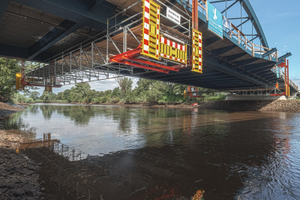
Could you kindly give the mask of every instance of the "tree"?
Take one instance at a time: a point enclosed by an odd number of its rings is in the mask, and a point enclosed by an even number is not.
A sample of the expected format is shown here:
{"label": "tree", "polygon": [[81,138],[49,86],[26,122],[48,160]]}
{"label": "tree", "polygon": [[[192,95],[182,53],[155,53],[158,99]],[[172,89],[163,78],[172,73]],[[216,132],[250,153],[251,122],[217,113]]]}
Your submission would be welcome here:
{"label": "tree", "polygon": [[16,73],[20,72],[21,68],[20,65],[20,61],[19,61],[15,59],[4,58],[0,58],[0,100],[7,101],[9,97],[10,97],[15,93]]}
{"label": "tree", "polygon": [[118,77],[120,78],[117,78],[117,81],[119,85],[121,93],[121,98],[125,98],[130,91],[131,93],[132,87],[132,79],[125,77],[126,78],[122,77]]}
{"label": "tree", "polygon": [[53,101],[53,93],[52,92],[44,91],[40,98],[42,100],[45,102],[51,102],[52,99]]}
{"label": "tree", "polygon": [[29,97],[33,99],[34,100],[38,99],[38,98],[40,94],[40,93],[36,91],[32,91],[29,95]]}

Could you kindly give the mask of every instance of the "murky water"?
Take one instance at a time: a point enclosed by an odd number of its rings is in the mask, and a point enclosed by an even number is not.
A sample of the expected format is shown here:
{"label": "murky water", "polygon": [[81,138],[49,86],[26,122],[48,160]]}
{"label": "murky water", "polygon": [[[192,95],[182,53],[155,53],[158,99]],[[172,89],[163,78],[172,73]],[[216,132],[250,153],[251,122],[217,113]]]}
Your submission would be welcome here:
{"label": "murky water", "polygon": [[41,183],[50,199],[98,199],[102,200],[135,199],[139,200],[150,199],[189,199],[200,189],[205,189],[204,200],[227,199],[300,199],[300,113],[294,113],[227,112],[221,111],[190,109],[105,106],[61,105],[35,104],[24,111],[14,115],[5,122],[4,127],[20,134],[26,134],[29,140],[35,140],[21,146],[19,151],[41,164],[40,173]]}

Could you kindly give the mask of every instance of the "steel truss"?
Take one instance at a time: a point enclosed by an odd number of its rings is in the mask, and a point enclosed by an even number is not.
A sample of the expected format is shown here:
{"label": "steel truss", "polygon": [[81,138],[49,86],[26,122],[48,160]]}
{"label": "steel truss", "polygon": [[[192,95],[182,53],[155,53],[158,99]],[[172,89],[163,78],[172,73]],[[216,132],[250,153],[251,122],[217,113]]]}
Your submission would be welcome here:
{"label": "steel truss", "polygon": [[[225,33],[229,35],[230,39],[232,38],[236,39],[237,43],[243,47],[247,51],[251,52],[252,56],[259,56],[263,58],[267,58],[270,60],[276,59],[278,63],[278,52],[276,48],[269,48],[267,41],[259,22],[253,9],[251,5],[248,0],[236,0],[232,1],[228,0],[219,0],[215,1],[211,0],[199,0],[199,11],[207,17],[207,2],[209,2],[218,8],[224,8],[223,12],[220,10],[223,15],[224,20],[228,20],[228,22],[231,25],[227,27],[223,27]],[[236,12],[238,8],[241,12]],[[235,17],[228,17],[229,15]],[[235,12],[231,12],[232,9]],[[246,12],[247,16],[244,16]],[[237,4],[239,1],[239,5]],[[245,30],[245,32],[242,31]]]}

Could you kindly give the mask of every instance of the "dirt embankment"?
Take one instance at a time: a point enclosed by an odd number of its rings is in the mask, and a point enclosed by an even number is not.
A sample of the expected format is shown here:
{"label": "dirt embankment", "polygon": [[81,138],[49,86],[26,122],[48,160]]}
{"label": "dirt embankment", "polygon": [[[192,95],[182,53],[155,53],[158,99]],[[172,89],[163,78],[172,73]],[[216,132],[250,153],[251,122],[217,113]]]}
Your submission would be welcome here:
{"label": "dirt embankment", "polygon": [[40,191],[38,181],[38,175],[35,173],[38,168],[37,164],[36,164],[24,156],[15,152],[20,142],[24,141],[23,136],[15,134],[0,130],[0,192],[0,199],[37,199],[40,195]]}
{"label": "dirt embankment", "polygon": [[199,106],[198,108],[205,109],[225,110],[230,111],[258,111],[267,112],[271,111],[276,112],[300,112],[300,101],[296,100],[277,100],[273,101],[269,100],[263,100],[259,101],[220,101],[208,102]]}
{"label": "dirt embankment", "polygon": [[24,136],[4,130],[3,131],[2,119],[7,116],[13,113],[23,110],[26,107],[15,105],[11,105],[4,103],[0,102],[0,199],[38,199],[40,195],[40,191],[38,183],[38,175],[35,173],[39,166],[24,156],[16,152],[16,150],[19,146],[22,141],[26,140]]}
{"label": "dirt embankment", "polygon": [[16,112],[24,110],[27,107],[25,107],[21,105],[19,105],[7,103],[0,102],[0,120],[7,116]]}

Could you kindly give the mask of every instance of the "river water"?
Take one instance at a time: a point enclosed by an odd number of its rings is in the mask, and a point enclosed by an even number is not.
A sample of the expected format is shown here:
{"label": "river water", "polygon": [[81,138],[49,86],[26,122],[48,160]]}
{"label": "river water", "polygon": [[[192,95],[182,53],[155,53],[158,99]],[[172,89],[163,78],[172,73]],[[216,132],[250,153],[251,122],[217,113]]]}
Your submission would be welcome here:
{"label": "river water", "polygon": [[28,142],[20,146],[20,152],[40,164],[40,183],[49,199],[87,199],[114,200],[123,199],[127,200],[162,199],[190,199],[199,190],[205,190],[204,200],[227,199],[269,199],[276,200],[289,199],[300,199],[300,113],[292,113],[230,112],[207,110],[200,110],[196,108],[161,108],[138,107],[73,105],[49,104],[36,104],[21,112],[13,115],[5,121],[4,126],[8,131],[26,135]]}

